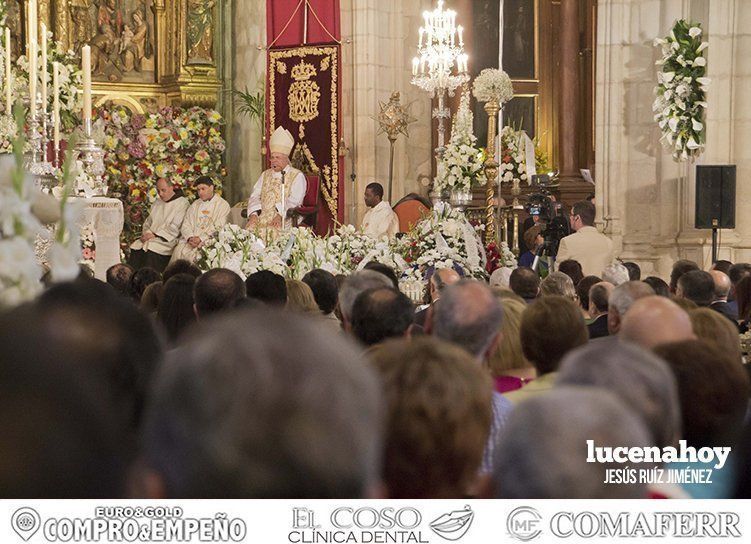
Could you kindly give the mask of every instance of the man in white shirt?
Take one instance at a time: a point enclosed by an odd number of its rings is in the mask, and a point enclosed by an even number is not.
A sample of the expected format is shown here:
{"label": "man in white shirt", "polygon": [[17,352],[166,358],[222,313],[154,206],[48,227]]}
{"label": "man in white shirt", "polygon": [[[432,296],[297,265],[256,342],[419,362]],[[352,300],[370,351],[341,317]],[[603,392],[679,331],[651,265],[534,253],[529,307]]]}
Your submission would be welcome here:
{"label": "man in white shirt", "polygon": [[395,237],[399,230],[399,221],[397,216],[388,202],[382,200],[384,192],[383,186],[379,183],[374,182],[367,185],[364,196],[365,202],[368,208],[362,223],[362,230],[364,234],[373,238],[378,239],[385,237],[391,239]]}
{"label": "man in white shirt", "polygon": [[286,218],[288,211],[302,205],[307,189],[307,181],[302,173],[290,165],[289,157],[294,145],[294,139],[291,133],[279,126],[270,138],[270,162],[271,168],[263,172],[255,185],[248,202],[248,220],[246,228],[250,230],[269,228],[280,229],[283,225],[283,218]]}
{"label": "man in white shirt", "polygon": [[198,197],[187,211],[181,230],[181,235],[172,257],[172,262],[182,259],[194,262],[197,258],[201,247],[219,230],[226,224],[230,210],[230,206],[227,201],[215,193],[214,182],[209,176],[203,176],[196,181],[195,186]]}
{"label": "man in white shirt", "polygon": [[141,237],[131,244],[130,264],[137,270],[144,267],[150,267],[162,272],[169,262],[174,249],[177,244],[182,224],[189,205],[187,199],[175,191],[172,184],[161,178],[156,185],[159,198],[154,202],[149,216],[144,223]]}
{"label": "man in white shirt", "polygon": [[598,232],[594,225],[596,211],[594,204],[588,201],[581,201],[574,204],[570,214],[570,224],[575,233],[563,238],[560,243],[556,261],[561,262],[568,259],[577,260],[581,265],[584,276],[593,275],[600,276],[605,268],[614,261],[613,243],[608,237]]}

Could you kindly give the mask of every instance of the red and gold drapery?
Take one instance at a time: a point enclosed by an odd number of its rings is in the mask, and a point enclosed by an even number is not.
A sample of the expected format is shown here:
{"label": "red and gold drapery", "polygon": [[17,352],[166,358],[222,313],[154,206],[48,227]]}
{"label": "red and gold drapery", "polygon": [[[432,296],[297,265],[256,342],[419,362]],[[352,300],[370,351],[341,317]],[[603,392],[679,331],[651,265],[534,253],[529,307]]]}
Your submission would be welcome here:
{"label": "red and gold drapery", "polygon": [[268,57],[267,62],[267,137],[280,125],[290,131],[296,139],[295,152],[303,154],[308,164],[317,171],[320,178],[320,200],[323,204],[319,210],[316,232],[323,233],[328,231],[334,222],[342,222],[344,208],[343,161],[339,154],[339,143],[341,131],[341,76],[340,15],[339,0],[267,0]]}

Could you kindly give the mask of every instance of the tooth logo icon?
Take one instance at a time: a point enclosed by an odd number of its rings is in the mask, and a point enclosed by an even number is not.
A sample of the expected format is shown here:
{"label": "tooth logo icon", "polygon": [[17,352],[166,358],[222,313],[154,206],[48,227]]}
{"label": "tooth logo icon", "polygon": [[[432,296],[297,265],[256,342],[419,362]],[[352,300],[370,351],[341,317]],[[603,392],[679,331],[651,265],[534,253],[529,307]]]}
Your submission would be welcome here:
{"label": "tooth logo icon", "polygon": [[474,513],[468,504],[463,510],[452,511],[437,518],[430,523],[431,530],[443,539],[451,541],[458,541],[467,533],[474,519]]}

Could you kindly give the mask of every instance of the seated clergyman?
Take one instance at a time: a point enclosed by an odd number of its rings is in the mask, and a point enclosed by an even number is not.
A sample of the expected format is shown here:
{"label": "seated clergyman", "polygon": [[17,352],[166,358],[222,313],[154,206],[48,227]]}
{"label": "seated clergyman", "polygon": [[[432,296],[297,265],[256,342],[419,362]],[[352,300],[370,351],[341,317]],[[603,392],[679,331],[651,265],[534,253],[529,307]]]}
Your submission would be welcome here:
{"label": "seated clergyman", "polygon": [[388,202],[383,200],[384,191],[383,186],[379,183],[375,182],[367,185],[364,196],[364,199],[368,209],[363,217],[362,228],[363,233],[373,238],[379,239],[385,237],[394,238],[399,230],[399,222],[398,218]]}
{"label": "seated clergyman", "polygon": [[187,211],[181,230],[181,235],[172,257],[172,262],[182,259],[194,262],[198,256],[199,250],[212,236],[226,224],[230,210],[230,206],[227,201],[215,193],[214,182],[210,177],[201,177],[196,181],[195,186],[198,197]]}
{"label": "seated clergyman", "polygon": [[177,244],[181,229],[189,204],[186,198],[165,179],[160,179],[156,185],[159,198],[154,202],[149,216],[144,223],[141,237],[131,244],[130,264],[138,269],[148,266],[160,272],[168,265],[174,249]]}
{"label": "seated clergyman", "polygon": [[287,211],[302,205],[305,196],[307,185],[304,174],[290,165],[289,156],[294,146],[294,139],[290,132],[279,126],[271,137],[269,146],[271,151],[270,160],[271,168],[263,172],[257,182],[249,199],[247,211],[248,215],[247,229],[266,228],[278,229],[284,227],[282,218],[287,216]]}

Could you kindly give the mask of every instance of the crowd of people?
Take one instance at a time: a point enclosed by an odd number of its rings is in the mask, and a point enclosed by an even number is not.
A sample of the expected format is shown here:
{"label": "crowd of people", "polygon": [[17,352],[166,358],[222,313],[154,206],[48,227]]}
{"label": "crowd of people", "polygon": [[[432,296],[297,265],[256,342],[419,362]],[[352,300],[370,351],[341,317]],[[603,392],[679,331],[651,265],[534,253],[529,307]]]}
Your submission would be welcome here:
{"label": "crowd of people", "polygon": [[[313,269],[298,282],[264,270],[244,279],[226,268],[203,272],[188,260],[174,260],[162,271],[120,263],[108,270],[106,283],[83,275],[74,282],[50,286],[37,300],[0,314],[0,496],[7,498],[526,498],[633,498],[750,497],[751,433],[745,427],[751,387],[739,336],[751,324],[751,264],[719,261],[707,272],[691,261],[676,261],[669,284],[654,276],[642,280],[639,266],[591,256],[593,246],[570,239],[565,246],[568,258],[542,280],[537,271],[523,265],[489,283],[463,278],[453,268],[431,270],[424,305],[417,306],[399,290],[394,271],[376,262],[347,277]],[[672,447],[685,440],[689,447],[732,447],[731,463],[714,472],[711,484],[643,482],[605,483],[607,472],[620,464],[587,462],[587,440],[604,447]],[[592,225],[593,211],[586,203],[573,206],[571,223],[578,230]],[[595,251],[611,253],[612,247],[603,243]],[[589,241],[600,234],[583,229]],[[685,468],[677,462],[663,468]]]}

